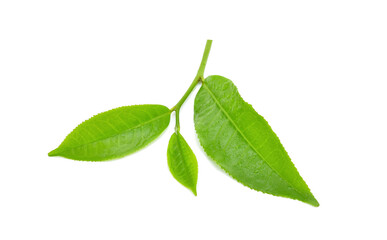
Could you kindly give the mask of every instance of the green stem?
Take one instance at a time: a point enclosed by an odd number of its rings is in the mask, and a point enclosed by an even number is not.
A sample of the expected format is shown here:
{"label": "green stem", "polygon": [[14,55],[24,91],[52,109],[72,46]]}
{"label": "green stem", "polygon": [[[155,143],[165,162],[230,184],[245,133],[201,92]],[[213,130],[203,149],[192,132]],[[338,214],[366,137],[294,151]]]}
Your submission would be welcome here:
{"label": "green stem", "polygon": [[183,96],[179,101],[171,110],[172,111],[179,110],[182,105],[185,101],[196,86],[200,81],[201,78],[197,77],[196,76],[193,82],[192,82],[190,86],[187,90]]}
{"label": "green stem", "polygon": [[180,131],[180,126],[179,117],[180,109],[183,104],[196,86],[201,80],[202,82],[204,78],[203,76],[207,61],[211,47],[212,43],[212,40],[207,40],[206,44],[201,63],[199,69],[195,78],[183,96],[178,102],[172,109],[170,109],[171,112],[175,111],[176,117],[175,115],[176,120],[175,131],[178,132]]}
{"label": "green stem", "polygon": [[212,43],[212,40],[207,40],[201,63],[199,69],[195,78],[183,96],[179,101],[171,110],[171,112],[174,111],[178,111],[182,105],[186,100],[197,84],[201,81],[202,81],[204,77],[203,76],[207,61],[211,47]]}
{"label": "green stem", "polygon": [[176,123],[175,128],[175,132],[179,132],[180,131],[180,127],[179,116],[180,109],[176,109],[175,113]]}
{"label": "green stem", "polygon": [[197,73],[197,76],[202,77],[204,77],[203,76],[207,61],[211,47],[212,43],[212,40],[207,40],[205,48],[202,59],[199,69]]}

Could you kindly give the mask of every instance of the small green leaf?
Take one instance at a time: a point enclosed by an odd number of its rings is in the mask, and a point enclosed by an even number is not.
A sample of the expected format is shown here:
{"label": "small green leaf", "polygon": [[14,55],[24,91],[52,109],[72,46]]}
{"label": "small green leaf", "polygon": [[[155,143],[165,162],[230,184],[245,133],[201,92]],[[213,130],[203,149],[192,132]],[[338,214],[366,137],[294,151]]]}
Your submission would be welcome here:
{"label": "small green leaf", "polygon": [[65,139],[58,148],[50,152],[48,156],[61,156],[69,159],[91,161],[99,161],[119,158],[134,152],[144,147],[156,138],[166,129],[169,124],[170,118],[170,111],[167,107],[160,105],[137,105],[133,106],[125,106],[110,110],[96,115],[82,123],[71,132]]}
{"label": "small green leaf", "polygon": [[301,177],[281,143],[276,135],[263,117],[258,114],[251,106],[242,99],[235,86],[230,80],[220,76],[210,76],[206,78],[195,99],[194,108],[194,117],[195,127],[201,144],[208,155],[229,174],[239,182],[253,189],[274,195],[286,197],[299,200],[314,206],[320,206],[310,191],[307,185]]}
{"label": "small green leaf", "polygon": [[177,130],[171,137],[169,143],[167,152],[168,164],[170,171],[176,180],[189,189],[193,192],[195,196],[197,195],[196,188],[197,181],[198,177],[198,167],[197,160],[194,154],[189,146],[180,133]]}

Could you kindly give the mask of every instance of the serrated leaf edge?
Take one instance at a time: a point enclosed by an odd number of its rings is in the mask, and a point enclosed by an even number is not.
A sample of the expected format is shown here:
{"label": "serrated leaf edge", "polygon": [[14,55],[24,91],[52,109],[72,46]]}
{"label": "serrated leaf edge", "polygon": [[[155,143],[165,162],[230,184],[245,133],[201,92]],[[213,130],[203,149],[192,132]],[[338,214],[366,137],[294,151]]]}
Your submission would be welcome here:
{"label": "serrated leaf edge", "polygon": [[[287,182],[292,189],[293,189],[301,195],[305,195],[301,193],[297,190],[297,189],[284,178],[274,169],[272,167],[252,145],[236,125],[233,120],[224,109],[220,104],[218,100],[217,100],[212,92],[206,85],[206,81],[203,81],[202,86],[203,87],[207,90],[216,103],[217,105],[230,121],[237,131],[244,138],[248,144],[264,161],[276,174]],[[239,180],[233,176],[216,161],[205,149],[202,143],[202,141],[198,136],[197,128],[195,123],[195,130],[200,144],[207,156],[208,156],[222,169],[230,176],[234,179],[236,180],[243,185],[251,189],[256,190],[257,190],[246,185]],[[311,201],[305,202],[313,206],[318,207],[319,205],[318,201],[314,197],[312,193],[310,193],[311,199]],[[276,194],[271,193],[267,193],[261,190],[258,190],[260,192],[276,196],[283,197],[285,196],[283,196]],[[249,105],[246,101],[245,102],[238,92],[239,98],[240,96],[243,101],[243,102],[247,104],[251,107],[252,107],[250,103]],[[224,78],[224,77],[217,75],[211,75],[206,78],[206,79],[210,77],[216,77],[218,76]],[[285,197],[288,198],[296,200],[300,200],[298,199],[293,197],[287,196]],[[305,184],[308,188],[309,192],[310,190],[306,183]],[[235,84],[233,85],[237,88]],[[267,125],[270,127],[269,123]],[[294,167],[295,167],[293,163],[292,163]],[[273,132],[275,135],[274,131]],[[276,135],[275,136],[278,138]]]}

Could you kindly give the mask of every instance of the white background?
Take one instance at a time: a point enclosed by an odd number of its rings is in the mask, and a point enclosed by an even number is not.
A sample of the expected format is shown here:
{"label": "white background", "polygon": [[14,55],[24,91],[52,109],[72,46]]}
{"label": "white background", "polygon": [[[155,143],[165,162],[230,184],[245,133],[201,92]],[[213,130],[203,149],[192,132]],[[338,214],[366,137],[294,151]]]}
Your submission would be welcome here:
{"label": "white background", "polygon": [[[236,239],[386,239],[387,127],[386,103],[387,59],[387,1],[190,1],[59,1],[32,1],[2,0],[0,4],[0,138],[1,144],[0,167],[0,239],[8,240],[19,239]],[[197,88],[182,108],[181,132],[197,156],[199,165],[198,198],[175,181],[169,172],[166,157],[167,142],[173,132],[174,116],[169,128],[158,140],[142,151],[118,160],[98,163],[74,161],[62,158],[48,158],[47,153],[58,146],[67,134],[79,123],[97,113],[124,105],[155,103],[171,107],[178,101],[194,78],[200,62],[206,39],[214,39],[205,75],[218,74],[233,80],[242,95],[270,124],[281,140],[299,171],[321,204],[318,208],[296,201],[260,193],[242,186],[220,170],[205,156],[196,138],[193,123],[193,101]]]}

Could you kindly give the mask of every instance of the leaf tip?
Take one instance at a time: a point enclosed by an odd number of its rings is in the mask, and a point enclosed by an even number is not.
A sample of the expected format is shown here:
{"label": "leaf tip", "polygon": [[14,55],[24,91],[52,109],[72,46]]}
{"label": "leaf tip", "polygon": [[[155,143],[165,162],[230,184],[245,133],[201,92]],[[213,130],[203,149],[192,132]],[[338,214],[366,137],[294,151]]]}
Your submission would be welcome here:
{"label": "leaf tip", "polygon": [[312,204],[312,206],[317,207],[321,206],[320,205],[319,203],[315,198],[315,200]]}
{"label": "leaf tip", "polygon": [[58,149],[59,148],[57,148],[53,150],[48,153],[48,156],[51,157],[55,156],[59,156]]}
{"label": "leaf tip", "polygon": [[197,197],[197,193],[196,186],[190,189],[193,193],[195,197]]}
{"label": "leaf tip", "polygon": [[316,198],[312,195],[308,200],[307,203],[315,207],[319,207],[320,205]]}

